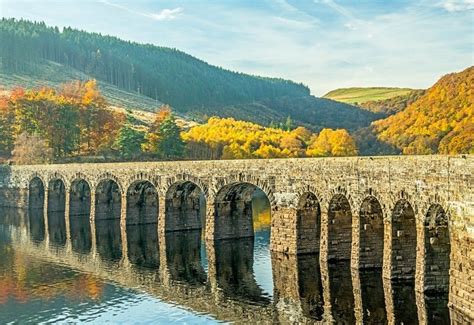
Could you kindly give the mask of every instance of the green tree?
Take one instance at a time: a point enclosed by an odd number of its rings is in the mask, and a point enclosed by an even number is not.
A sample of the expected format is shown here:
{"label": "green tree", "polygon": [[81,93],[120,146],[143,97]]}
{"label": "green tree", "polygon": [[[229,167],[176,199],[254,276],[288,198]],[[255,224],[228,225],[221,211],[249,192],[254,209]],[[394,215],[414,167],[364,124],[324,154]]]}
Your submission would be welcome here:
{"label": "green tree", "polygon": [[130,121],[130,118],[127,118],[127,122],[123,125],[119,132],[118,136],[114,144],[114,149],[118,151],[123,158],[127,159],[131,159],[139,157],[142,152],[141,148],[145,140],[145,132],[138,130],[134,128]]}
{"label": "green tree", "polygon": [[158,149],[160,157],[169,158],[179,158],[183,156],[184,152],[185,145],[182,139],[180,134],[181,130],[176,123],[175,118],[170,114],[161,124],[159,130],[159,138]]}

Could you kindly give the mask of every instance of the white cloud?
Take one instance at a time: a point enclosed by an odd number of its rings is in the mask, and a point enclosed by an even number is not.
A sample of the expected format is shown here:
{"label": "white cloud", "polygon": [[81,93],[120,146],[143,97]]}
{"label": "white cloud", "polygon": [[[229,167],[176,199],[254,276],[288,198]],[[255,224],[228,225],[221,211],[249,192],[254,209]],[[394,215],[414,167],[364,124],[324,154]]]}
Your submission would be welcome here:
{"label": "white cloud", "polygon": [[171,20],[176,18],[179,14],[183,12],[183,8],[179,7],[172,9],[164,9],[157,13],[147,12],[138,11],[122,5],[110,2],[106,0],[99,0],[99,2],[119,9],[124,10],[131,13],[149,18],[159,21]]}
{"label": "white cloud", "polygon": [[176,18],[179,14],[183,12],[183,8],[179,7],[172,9],[165,9],[161,10],[158,14],[148,14],[148,16],[154,19],[159,21],[166,20],[171,20]]}
{"label": "white cloud", "polygon": [[439,3],[439,6],[443,8],[449,12],[455,12],[469,10],[473,10],[474,8],[474,0],[444,0]]}

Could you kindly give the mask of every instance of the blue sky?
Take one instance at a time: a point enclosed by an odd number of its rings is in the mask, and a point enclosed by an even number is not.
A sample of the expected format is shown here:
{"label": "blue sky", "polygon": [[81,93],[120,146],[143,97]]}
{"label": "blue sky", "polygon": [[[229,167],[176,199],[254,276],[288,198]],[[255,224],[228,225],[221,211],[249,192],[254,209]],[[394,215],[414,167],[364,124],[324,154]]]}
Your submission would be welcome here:
{"label": "blue sky", "polygon": [[307,84],[314,95],[321,95],[334,88],[356,86],[393,86],[423,88],[429,87],[441,76],[450,72],[463,70],[474,63],[474,0],[402,0],[388,1],[309,0],[264,0],[244,1],[218,0],[133,1],[111,0],[86,0],[80,1],[62,0],[0,0],[0,14],[4,17],[13,17],[44,21],[50,25],[67,26],[117,36],[124,39],[176,48],[209,62],[233,70],[260,75],[286,78]]}

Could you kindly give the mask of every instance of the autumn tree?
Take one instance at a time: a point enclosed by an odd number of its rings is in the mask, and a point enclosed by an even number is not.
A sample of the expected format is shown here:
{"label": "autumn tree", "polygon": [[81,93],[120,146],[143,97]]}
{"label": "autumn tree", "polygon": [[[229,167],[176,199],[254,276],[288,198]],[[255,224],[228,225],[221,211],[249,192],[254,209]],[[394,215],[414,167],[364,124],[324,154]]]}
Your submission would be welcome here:
{"label": "autumn tree", "polygon": [[46,141],[42,139],[37,135],[30,135],[25,132],[18,136],[14,143],[14,148],[12,152],[12,157],[13,161],[17,164],[40,164],[47,163],[51,161],[53,157],[53,151],[48,145]]}
{"label": "autumn tree", "polygon": [[306,152],[307,156],[319,157],[328,156],[352,156],[357,155],[357,150],[356,145],[354,140],[345,129],[331,130],[333,129],[323,129],[318,136],[314,136],[311,144]]}

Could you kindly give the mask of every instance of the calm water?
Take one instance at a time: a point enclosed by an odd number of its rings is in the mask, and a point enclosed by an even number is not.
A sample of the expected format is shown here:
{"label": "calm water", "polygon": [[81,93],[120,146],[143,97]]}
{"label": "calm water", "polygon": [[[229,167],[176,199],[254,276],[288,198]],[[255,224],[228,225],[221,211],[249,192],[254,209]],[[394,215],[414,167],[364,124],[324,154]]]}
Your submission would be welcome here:
{"label": "calm water", "polygon": [[[0,323],[54,323],[58,322],[129,323],[182,323],[205,324],[233,321],[248,323],[259,320],[267,323],[330,320],[336,323],[354,324],[359,320],[369,324],[383,324],[391,320],[398,324],[416,324],[420,318],[431,324],[449,324],[447,297],[416,297],[412,283],[393,283],[388,291],[379,270],[367,271],[354,276],[347,263],[330,264],[326,271],[320,269],[317,255],[290,257],[272,254],[269,250],[270,234],[268,219],[256,205],[255,238],[222,241],[210,248],[204,243],[200,231],[169,233],[164,238],[166,249],[160,249],[160,240],[155,230],[157,225],[128,226],[126,232],[128,262],[124,263],[123,244],[120,234],[120,224],[115,220],[102,221],[97,226],[97,244],[95,250],[91,238],[91,230],[86,217],[71,223],[71,245],[66,244],[65,226],[61,214],[49,216],[49,237],[45,232],[43,211],[0,210]],[[323,282],[324,273],[329,278],[327,290]]]}

